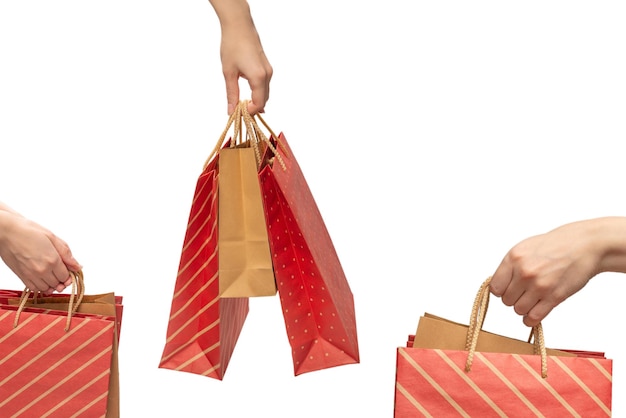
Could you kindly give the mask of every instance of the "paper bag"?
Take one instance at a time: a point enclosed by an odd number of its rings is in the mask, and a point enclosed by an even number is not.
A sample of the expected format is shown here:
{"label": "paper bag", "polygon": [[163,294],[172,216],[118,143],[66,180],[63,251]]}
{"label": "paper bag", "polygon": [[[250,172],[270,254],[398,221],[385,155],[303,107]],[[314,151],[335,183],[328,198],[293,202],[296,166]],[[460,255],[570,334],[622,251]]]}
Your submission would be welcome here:
{"label": "paper bag", "polygon": [[121,299],[114,296],[112,304],[101,300],[93,304],[91,296],[57,294],[43,299],[47,301],[40,306],[34,300],[34,294],[25,291],[21,300],[9,291],[0,291],[0,416],[23,417],[49,417],[88,416],[114,418],[120,417],[119,402],[119,375],[117,350],[119,335],[116,329],[116,323],[121,321]]}
{"label": "paper bag", "polygon": [[173,294],[165,344],[159,366],[160,368],[188,372],[222,380],[249,310],[248,298],[233,298],[221,299],[219,295],[219,282],[217,214],[218,210],[217,173],[217,156],[208,162],[198,179],[191,207]]}
{"label": "paper bag", "polygon": [[[80,305],[76,308],[78,313],[96,314],[110,316],[116,317],[116,332],[119,344],[121,333],[121,329],[123,314],[123,297],[112,292],[103,294],[83,295]],[[50,295],[34,297],[28,299],[25,306],[35,307],[43,309],[49,309],[67,311],[68,304],[70,300],[71,296],[63,293],[54,293]],[[21,292],[0,290],[0,303],[5,303],[14,305],[18,305]],[[13,292],[10,298],[8,292]]]}
{"label": "paper bag", "polygon": [[219,152],[218,197],[218,232],[219,284],[221,297],[242,297],[273,296],[277,292],[261,195],[255,151],[249,141],[234,147],[224,147]]}
{"label": "paper bag", "polygon": [[[359,363],[359,353],[354,302],[353,295],[325,223],[301,169],[283,133],[277,137],[271,132],[270,151],[260,174],[274,268],[288,339],[291,346],[295,375],[342,365]],[[263,124],[269,129],[263,120],[259,117]]]}
{"label": "paper bag", "polygon": [[534,417],[559,418],[567,416],[592,417],[611,416],[612,386],[612,360],[605,358],[603,353],[569,350],[546,349],[541,323],[532,329],[532,342],[519,340],[486,332],[482,328],[489,297],[489,278],[481,287],[475,300],[469,325],[463,325],[429,314],[422,317],[415,335],[410,337],[407,346],[397,348],[396,379],[394,409],[394,418],[459,416],[472,417]]}

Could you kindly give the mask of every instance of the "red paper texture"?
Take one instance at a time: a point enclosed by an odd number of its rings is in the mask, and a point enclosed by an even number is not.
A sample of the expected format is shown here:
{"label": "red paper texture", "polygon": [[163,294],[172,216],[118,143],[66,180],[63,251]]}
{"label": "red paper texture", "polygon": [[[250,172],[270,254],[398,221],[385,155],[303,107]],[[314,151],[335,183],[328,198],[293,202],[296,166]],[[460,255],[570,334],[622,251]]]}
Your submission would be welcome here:
{"label": "red paper texture", "polygon": [[184,240],[171,308],[165,345],[159,367],[202,375],[222,380],[250,307],[247,298],[219,299],[217,216],[218,211],[217,196],[217,162],[215,158],[205,169],[198,179],[190,213],[188,225]]}
{"label": "red paper texture", "polygon": [[63,418],[72,417],[105,417],[106,413],[113,347],[115,335],[115,318],[96,315],[74,314],[69,331],[65,332],[67,312],[42,310],[37,308],[24,308],[19,317],[18,327],[14,328],[16,306],[1,305],[0,310],[0,417],[44,418],[49,417]]}
{"label": "red paper texture", "polygon": [[273,168],[266,164],[260,174],[275,274],[288,337],[292,350],[295,375],[341,365],[359,362],[359,353],[353,296],[329,234],[317,205],[301,170],[283,134],[280,134],[280,145],[276,147],[287,168],[283,170],[276,157]]}
{"label": "red paper texture", "polygon": [[[85,302],[89,301],[91,303],[108,303],[108,298],[112,296],[115,304],[116,317],[116,321],[118,344],[120,339],[123,314],[123,296],[111,294],[91,295],[87,295],[82,298]],[[20,299],[22,295],[22,291],[4,289],[0,289],[0,304],[15,305],[19,305]],[[45,303],[49,300],[69,300],[70,295],[62,293],[54,293],[39,298],[39,302]],[[83,312],[83,308],[89,303],[85,303],[78,307],[78,313],[92,313],[94,312]],[[33,299],[33,295],[31,294],[27,306],[38,307],[37,305],[32,303]],[[53,309],[50,305],[46,305],[45,309]]]}
{"label": "red paper texture", "polygon": [[465,372],[468,351],[413,348],[408,347],[397,349],[397,363],[394,418],[431,417],[535,417],[558,418],[573,416],[585,418],[611,416],[612,384],[612,361],[596,355],[588,357],[568,357],[548,356],[548,376],[544,380],[541,376],[541,357],[537,355],[526,355],[476,352],[471,370]]}

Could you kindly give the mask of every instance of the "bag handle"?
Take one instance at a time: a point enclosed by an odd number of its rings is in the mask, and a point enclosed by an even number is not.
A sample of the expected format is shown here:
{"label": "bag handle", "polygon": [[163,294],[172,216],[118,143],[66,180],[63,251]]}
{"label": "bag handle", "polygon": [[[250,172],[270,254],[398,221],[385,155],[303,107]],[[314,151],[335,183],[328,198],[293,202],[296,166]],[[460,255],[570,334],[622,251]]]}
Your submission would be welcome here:
{"label": "bag handle", "polygon": [[[254,116],[250,115],[247,109],[247,105],[248,101],[243,101],[241,104],[241,108],[243,119],[246,125],[247,132],[254,134],[253,143],[257,144],[264,142],[272,152],[274,156],[278,159],[279,163],[284,170],[286,170],[286,166],[280,154],[278,154],[276,147],[265,134],[256,121],[255,117],[262,121],[263,125],[267,128],[270,133],[270,136],[274,138],[277,144],[286,152],[282,144],[279,139],[263,119],[258,114]],[[257,153],[257,161],[260,163],[261,156],[257,146],[255,149]]]}
{"label": "bag handle", "polygon": [[234,125],[233,139],[241,141],[241,108],[238,104],[235,108],[233,112],[229,117],[226,126],[220,136],[214,148],[206,160],[204,164],[203,168],[206,168],[210,162],[223,146],[226,140],[227,133],[229,132],[230,128]]}
{"label": "bag handle", "polygon": [[269,131],[271,137],[274,138],[278,146],[282,149],[285,154],[287,154],[287,150],[284,145],[279,136],[274,133],[274,132],[264,119],[262,118],[260,114],[256,114],[253,118],[258,118],[266,129]]}
{"label": "bag handle", "polygon": [[[210,162],[219,151],[225,145],[227,134],[234,124],[233,140],[230,145],[232,147],[243,144],[243,135],[242,122],[246,129],[245,138],[254,150],[258,167],[262,164],[259,144],[262,142],[266,143],[269,148],[278,159],[283,169],[286,169],[284,162],[274,146],[260,128],[253,116],[250,115],[247,109],[249,100],[245,100],[239,102],[235,109],[228,119],[226,126],[219,138],[213,150],[205,161],[203,168],[206,168]],[[278,143],[278,139],[274,134],[264,120],[263,123]]]}
{"label": "bag handle", "polygon": [[[491,276],[482,283],[476,296],[473,304],[467,336],[465,349],[469,352],[466,362],[465,371],[470,372],[480,332],[483,326],[489,302]],[[541,356],[541,372],[542,378],[547,378],[547,355],[542,324],[540,323],[532,328],[528,341],[529,342],[533,341],[534,347],[534,353]]]}
{"label": "bag handle", "polygon": [[[75,272],[71,271],[70,272],[72,280],[70,297],[68,305],[68,310],[65,331],[69,331],[71,324],[72,315],[76,312],[84,296],[84,277],[82,271]],[[16,313],[13,326],[14,328],[18,327],[20,314],[24,309],[32,293],[32,301],[36,305],[39,292],[33,292],[27,286],[20,296],[20,301]]]}

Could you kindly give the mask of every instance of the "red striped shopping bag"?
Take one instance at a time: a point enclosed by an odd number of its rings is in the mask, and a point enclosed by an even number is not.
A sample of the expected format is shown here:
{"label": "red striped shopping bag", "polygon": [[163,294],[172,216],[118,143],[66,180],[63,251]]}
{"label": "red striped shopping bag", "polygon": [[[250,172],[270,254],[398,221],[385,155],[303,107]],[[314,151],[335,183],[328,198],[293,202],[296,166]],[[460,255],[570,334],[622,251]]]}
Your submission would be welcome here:
{"label": "red striped shopping bag", "polygon": [[190,212],[172,299],[165,344],[159,366],[161,368],[192,373],[222,380],[249,310],[248,298],[220,298],[218,239],[218,154],[208,162],[197,181]]}
{"label": "red striped shopping bag", "polygon": [[[113,293],[108,302],[99,297],[96,303],[91,296],[73,295],[56,295],[48,298],[40,305],[33,302],[35,295],[27,291],[18,296],[7,291],[0,291],[0,417],[42,418],[93,417],[119,418],[119,386],[117,354],[117,324],[121,319],[121,299],[116,303]],[[80,314],[80,310],[92,312]]]}
{"label": "red striped shopping bag", "polygon": [[542,324],[532,329],[532,342],[521,341],[481,330],[489,295],[488,279],[481,287],[475,301],[469,325],[463,325],[429,314],[421,318],[415,335],[410,336],[407,346],[397,348],[394,418],[433,417],[543,417],[549,418],[576,417],[611,417],[612,385],[612,360],[605,358],[604,353],[568,350],[553,350],[545,348]]}

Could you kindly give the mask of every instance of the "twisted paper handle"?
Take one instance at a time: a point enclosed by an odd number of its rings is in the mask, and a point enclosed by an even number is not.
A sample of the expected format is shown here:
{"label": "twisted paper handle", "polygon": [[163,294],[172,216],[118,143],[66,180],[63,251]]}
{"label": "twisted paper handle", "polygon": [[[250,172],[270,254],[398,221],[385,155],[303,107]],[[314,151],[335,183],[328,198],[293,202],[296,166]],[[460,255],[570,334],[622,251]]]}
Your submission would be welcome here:
{"label": "twisted paper handle", "polygon": [[[466,372],[470,372],[473,361],[480,332],[483,326],[489,302],[490,291],[489,286],[492,277],[484,281],[478,291],[473,304],[467,336],[465,350],[469,351],[465,368]],[[543,378],[547,378],[547,356],[542,325],[540,322],[537,326],[532,327],[531,334],[529,341],[533,340],[534,346],[534,354],[541,356],[541,374]]]}
{"label": "twisted paper handle", "polygon": [[[262,118],[260,114],[256,114],[253,118],[258,118],[266,129],[267,129],[270,134],[271,137],[274,138],[277,144],[282,150],[285,154],[287,154],[287,150],[284,145],[280,140],[279,136],[274,133],[274,132],[264,119]],[[275,156],[278,153],[274,152]]]}
{"label": "twisted paper handle", "polygon": [[[254,117],[247,110],[249,100],[245,100],[239,102],[234,111],[229,118],[225,128],[219,138],[214,148],[205,161],[203,168],[206,168],[210,162],[224,145],[226,141],[227,135],[231,128],[234,127],[233,140],[230,145],[232,148],[244,143],[243,136],[242,122],[246,129],[245,140],[249,142],[255,153],[257,164],[259,167],[262,163],[262,158],[259,146],[261,142],[265,143],[279,162],[284,171],[286,169],[286,165],[270,140],[259,126]],[[271,136],[279,143],[278,138],[260,116],[258,118],[270,132]]]}
{"label": "twisted paper handle", "polygon": [[214,148],[206,160],[204,164],[203,168],[205,168],[219,151],[223,146],[226,140],[227,135],[232,125],[234,125],[233,142],[237,141],[241,142],[241,107],[242,106],[238,105],[230,116],[227,122],[226,126],[220,136]]}
{"label": "twisted paper handle", "polygon": [[[72,317],[82,301],[84,294],[84,277],[82,271],[75,272],[70,271],[72,281],[70,299],[68,305],[68,311],[65,330],[66,332],[70,330]],[[33,301],[36,305],[39,292],[33,292],[27,286],[22,293],[15,317],[13,325],[15,329],[19,323],[19,318],[21,313],[24,309],[32,292],[33,295]]]}
{"label": "twisted paper handle", "polygon": [[[253,138],[250,138],[253,143],[258,144],[263,141],[272,152],[279,162],[284,171],[286,170],[286,166],[280,155],[275,147],[256,122],[255,117],[250,115],[247,109],[247,105],[248,101],[243,101],[241,107],[243,117],[248,133],[252,133]],[[271,136],[280,144],[278,137],[273,132],[266,123],[259,115],[254,115],[259,118],[270,133]],[[261,164],[261,158],[258,146],[254,149],[257,153],[257,162]]]}

